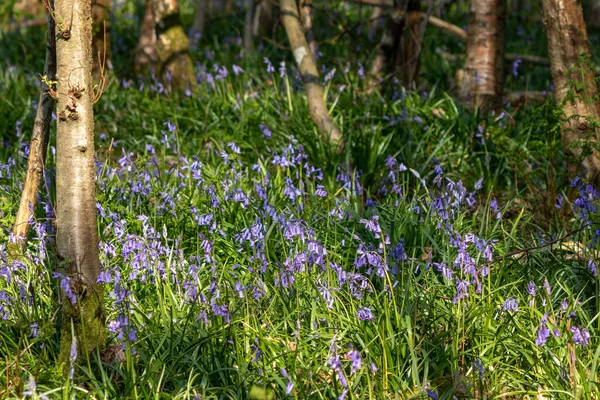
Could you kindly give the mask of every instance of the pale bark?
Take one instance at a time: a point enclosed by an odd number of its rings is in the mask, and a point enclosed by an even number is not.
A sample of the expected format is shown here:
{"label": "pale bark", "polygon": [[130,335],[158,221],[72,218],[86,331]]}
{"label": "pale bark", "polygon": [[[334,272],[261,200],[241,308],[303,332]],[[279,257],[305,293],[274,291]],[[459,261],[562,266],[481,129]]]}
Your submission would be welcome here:
{"label": "pale bark", "polygon": [[[597,145],[597,133],[594,128],[591,120],[597,121],[600,116],[600,105],[596,98],[598,94],[594,71],[579,61],[589,62],[590,51],[581,3],[570,0],[542,0],[542,7],[543,18],[548,42],[548,51],[551,63],[551,69],[554,85],[554,94],[556,102],[561,106],[567,120],[563,127],[562,136],[563,142],[569,151],[578,161],[570,162],[569,171],[570,175],[581,173],[589,180],[595,180],[600,170],[600,153],[593,147],[584,152],[585,145]],[[579,87],[574,87],[573,81]]]}
{"label": "pale bark", "polygon": [[93,28],[94,32],[92,41],[93,67],[93,75],[97,80],[104,69],[112,69],[111,59],[110,30],[110,22],[111,0],[92,0],[92,14]]}
{"label": "pale bark", "polygon": [[56,241],[58,256],[71,279],[71,287],[77,298],[77,304],[72,305],[68,298],[63,299],[63,323],[59,361],[68,362],[71,342],[71,326],[75,328],[79,354],[86,354],[105,345],[106,334],[101,286],[96,284],[100,269],[95,198],[94,137],[92,65],[92,9],[90,0],[55,0],[55,15],[68,22],[68,34],[63,31],[57,36],[56,47],[58,93],[57,112],[56,197]]}
{"label": "pale bark", "polygon": [[468,105],[479,108],[496,110],[502,107],[502,100],[504,77],[504,53],[506,10],[506,0],[473,0],[471,3],[466,56],[462,79],[459,89],[459,95]]}
{"label": "pale bark", "polygon": [[311,50],[313,56],[316,60],[318,57],[318,46],[315,37],[314,33],[312,19],[313,21],[313,5],[312,0],[299,0],[300,4],[300,14],[302,25],[307,42]]}
{"label": "pale bark", "polygon": [[[13,234],[15,238],[16,250],[22,254],[30,228],[29,220],[33,218],[33,213],[36,205],[39,189],[43,175],[48,144],[50,127],[55,101],[49,92],[57,88],[49,88],[47,84],[42,81],[42,89],[38,103],[31,141],[27,167],[21,199],[13,228]],[[47,21],[47,42],[44,74],[47,82],[54,81],[56,77],[56,59],[55,24],[53,19],[48,14]],[[53,7],[53,0],[50,0],[50,7]]]}
{"label": "pale bark", "polygon": [[297,5],[295,0],[281,0],[280,3],[283,24],[286,30],[287,36],[304,83],[310,115],[313,121],[317,126],[324,139],[337,146],[339,152],[343,147],[343,138],[341,133],[338,128],[334,125],[333,120],[329,114],[324,98],[323,90],[321,86],[318,70],[302,28]]}

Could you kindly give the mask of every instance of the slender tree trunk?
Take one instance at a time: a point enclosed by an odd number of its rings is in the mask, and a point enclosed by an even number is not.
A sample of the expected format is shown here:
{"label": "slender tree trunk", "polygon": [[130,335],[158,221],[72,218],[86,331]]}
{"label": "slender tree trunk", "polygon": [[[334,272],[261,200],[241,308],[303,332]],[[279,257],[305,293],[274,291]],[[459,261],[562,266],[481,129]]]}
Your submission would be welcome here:
{"label": "slender tree trunk", "polygon": [[225,13],[229,14],[233,11],[234,1],[232,0],[226,0],[224,8]]}
{"label": "slender tree trunk", "polygon": [[59,362],[66,363],[69,359],[69,351],[74,340],[71,334],[72,326],[76,335],[78,354],[88,354],[97,348],[102,349],[106,343],[106,332],[104,315],[102,286],[95,284],[100,271],[95,198],[94,139],[92,65],[92,9],[90,0],[55,0],[55,15],[63,21],[69,21],[68,32],[60,32],[56,42],[58,111],[57,126],[56,182],[56,221],[57,229],[56,240],[59,259],[63,261],[71,281],[71,288],[76,297],[76,304],[72,304],[66,296],[63,300],[63,326],[61,334],[61,348]]}
{"label": "slender tree trunk", "polygon": [[144,13],[138,45],[136,49],[135,64],[136,73],[139,75],[143,74],[148,68],[154,70],[158,61],[156,29],[152,7],[152,0],[146,0],[146,4],[144,9]]}
{"label": "slender tree trunk", "polygon": [[42,9],[40,0],[18,0],[14,5],[14,11],[30,16],[34,16],[39,14]]}
{"label": "slender tree trunk", "polygon": [[255,40],[259,39],[261,36],[265,36],[269,34],[272,30],[273,26],[273,4],[271,0],[259,0],[256,5],[253,20],[252,34]]}
{"label": "slender tree trunk", "polygon": [[381,41],[376,48],[376,55],[370,68],[368,83],[368,90],[372,91],[379,85],[384,74],[389,76],[394,75],[401,81],[403,86],[408,87],[412,86],[417,80],[420,63],[420,57],[422,37],[421,26],[423,19],[420,10],[420,0],[408,0],[405,9],[397,4],[395,8],[388,17]]}
{"label": "slender tree trunk", "polygon": [[[562,138],[570,153],[579,160],[569,164],[569,172],[571,176],[581,172],[589,180],[595,180],[600,170],[600,154],[596,149],[592,148],[583,149],[589,145],[595,145],[597,141],[597,135],[592,122],[596,122],[600,114],[600,104],[597,100],[598,91],[593,70],[587,64],[590,60],[590,51],[581,3],[570,0],[542,0],[542,7],[543,17],[548,43],[548,51],[551,63],[551,70],[555,89],[554,94],[557,103],[561,105],[567,120],[563,127]],[[577,141],[584,141],[584,145],[578,144]]]}
{"label": "slender tree trunk", "polygon": [[473,0],[471,4],[467,43],[466,59],[459,88],[459,95],[467,104],[484,109],[499,109],[502,105],[502,101],[504,74],[504,54],[506,7],[506,0]]}
{"label": "slender tree trunk", "polygon": [[305,37],[301,24],[297,5],[295,0],[281,0],[280,4],[283,23],[300,73],[302,77],[307,96],[309,111],[312,119],[321,133],[324,139],[337,146],[339,152],[343,147],[343,138],[339,129],[335,126],[326,106],[318,72],[314,58]]}
{"label": "slender tree trunk", "polygon": [[[33,217],[40,185],[43,175],[48,144],[50,127],[55,101],[49,90],[55,91],[55,87],[51,88],[46,84],[56,79],[56,56],[55,21],[48,15],[47,41],[46,56],[44,72],[45,79],[42,83],[42,89],[38,104],[30,146],[27,169],[21,198],[13,229],[13,235],[16,241],[16,250],[21,254],[26,244],[28,233],[30,229],[30,221]],[[53,8],[53,0],[50,0],[50,7]]]}
{"label": "slender tree trunk", "polygon": [[169,89],[181,91],[195,88],[195,77],[192,63],[189,53],[189,40],[183,29],[180,19],[179,7],[176,0],[147,0],[144,18],[136,56],[136,70],[141,73],[146,65],[157,73]]}
{"label": "slender tree trunk", "polygon": [[313,21],[313,5],[312,0],[300,0],[300,15],[305,36],[311,50],[313,56],[316,60],[318,57],[318,46],[315,37],[314,33],[312,19]]}
{"label": "slender tree trunk", "polygon": [[421,29],[422,19],[420,10],[421,6],[420,0],[409,0],[404,25],[399,40],[399,48],[397,52],[396,69],[397,75],[404,87],[410,87],[417,83],[420,64],[420,55],[422,47],[422,31]]}
{"label": "slender tree trunk", "polygon": [[244,51],[248,54],[253,47],[253,18],[255,10],[255,0],[247,0],[247,6],[245,18],[244,31],[244,36],[243,41]]}
{"label": "slender tree trunk", "polygon": [[591,1],[590,12],[590,17],[589,24],[590,22],[590,27],[596,28],[600,28],[600,0],[593,0]]}
{"label": "slender tree trunk", "polygon": [[208,12],[209,0],[198,0],[196,6],[196,10],[193,23],[192,30],[193,34],[204,34],[205,27],[207,22]]}
{"label": "slender tree trunk", "polygon": [[[370,41],[374,37],[377,31],[384,14],[382,7],[375,6],[372,9],[371,15],[369,21],[369,35]],[[385,0],[379,0],[378,3],[384,4]]]}
{"label": "slender tree trunk", "polygon": [[391,12],[386,21],[386,25],[380,42],[376,47],[376,54],[371,66],[369,73],[367,86],[369,93],[380,85],[384,73],[389,73],[395,69],[396,53],[399,47],[400,36],[403,26],[403,11],[394,8]]}
{"label": "slender tree trunk", "polygon": [[92,42],[93,66],[93,75],[97,80],[105,68],[112,69],[111,59],[110,24],[111,0],[92,0],[92,5],[93,37]]}

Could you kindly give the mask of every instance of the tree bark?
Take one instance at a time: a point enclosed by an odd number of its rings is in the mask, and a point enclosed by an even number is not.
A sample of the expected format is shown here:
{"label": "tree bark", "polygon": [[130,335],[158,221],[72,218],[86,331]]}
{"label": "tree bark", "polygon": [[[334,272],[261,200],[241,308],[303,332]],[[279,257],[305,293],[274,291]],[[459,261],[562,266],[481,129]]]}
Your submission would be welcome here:
{"label": "tree bark", "polygon": [[253,47],[253,18],[255,11],[255,0],[247,0],[247,7],[245,17],[244,32],[243,45],[245,53],[248,54]]}
{"label": "tree bark", "polygon": [[600,28],[600,0],[593,0],[591,1],[590,12],[590,17],[589,24],[590,22],[590,27],[596,28]]}
{"label": "tree bark", "polygon": [[302,25],[307,42],[311,50],[312,54],[315,59],[318,59],[318,45],[316,41],[314,33],[312,19],[313,21],[313,4],[312,0],[299,0],[300,4],[300,14]]}
{"label": "tree bark", "polygon": [[571,176],[581,172],[587,180],[595,180],[600,170],[600,155],[598,151],[588,145],[595,145],[597,141],[597,133],[592,122],[596,122],[600,114],[600,105],[597,100],[598,91],[596,84],[594,71],[589,67],[590,51],[581,3],[570,0],[542,0],[542,10],[545,29],[548,40],[548,51],[550,58],[555,100],[562,108],[566,119],[562,133],[563,142],[569,151],[577,160],[569,163],[569,172]]}
{"label": "tree bark", "polygon": [[506,0],[472,0],[470,8],[470,17],[468,29],[467,47],[465,64],[459,89],[459,95],[468,105],[483,109],[500,109],[502,105],[502,99],[504,76],[504,54],[506,11]]}
{"label": "tree bark", "polygon": [[209,0],[198,0],[197,2],[192,30],[193,33],[203,35],[206,25],[208,13]]}
{"label": "tree bark", "polygon": [[[151,16],[145,14],[139,46],[140,64],[151,62],[156,54],[154,69],[169,89],[180,91],[195,88],[195,77],[192,63],[189,53],[189,40],[182,27],[177,0],[147,0],[146,9],[146,14],[151,13]],[[155,35],[154,40],[149,37],[153,31]],[[151,50],[152,43],[157,47]]]}
{"label": "tree bark", "polygon": [[110,24],[111,0],[92,0],[92,7],[93,37],[92,41],[93,67],[93,76],[98,80],[104,68],[112,69],[111,59]]}
{"label": "tree bark", "polygon": [[102,286],[95,284],[100,271],[95,198],[94,139],[92,65],[92,9],[90,0],[55,0],[55,15],[63,21],[69,21],[66,31],[62,29],[56,39],[57,83],[58,100],[57,105],[56,204],[56,239],[58,255],[71,280],[71,288],[76,297],[77,304],[72,304],[67,297],[63,299],[63,322],[59,362],[67,364],[72,340],[71,330],[74,326],[79,354],[88,354],[97,348],[103,348],[106,342],[106,332],[103,305]]}
{"label": "tree bark", "polygon": [[[56,80],[56,59],[55,22],[49,14],[47,20],[47,42],[44,75],[47,79],[42,82],[42,88],[38,104],[30,146],[28,162],[21,199],[13,228],[13,235],[15,239],[15,249],[18,253],[22,253],[26,244],[27,238],[30,228],[30,221],[33,217],[40,185],[43,175],[48,144],[50,127],[55,101],[49,90],[55,91],[55,87],[50,88],[47,83]],[[53,0],[48,3],[53,7]]]}
{"label": "tree bark", "polygon": [[396,76],[405,87],[409,87],[415,83],[418,77],[422,37],[421,26],[423,19],[420,9],[420,0],[410,0],[403,6],[398,4],[388,17],[381,41],[376,48],[376,55],[369,70],[368,90],[371,91],[378,87],[384,74],[388,76]]}
{"label": "tree bark", "polygon": [[20,13],[25,14],[29,16],[34,16],[39,14],[42,8],[40,0],[18,0],[14,5],[14,11]]}
{"label": "tree bark", "polygon": [[152,0],[146,0],[146,4],[144,9],[144,13],[138,45],[136,49],[135,64],[136,73],[139,75],[143,74],[148,68],[154,70],[158,61],[157,45],[156,32],[156,28],[152,6]]}
{"label": "tree bark", "polygon": [[273,4],[271,0],[259,0],[256,5],[253,20],[252,34],[255,40],[259,39],[262,36],[266,36],[272,32],[273,24]]}
{"label": "tree bark", "polygon": [[411,87],[418,82],[418,75],[420,64],[420,55],[422,47],[422,32],[421,27],[422,20],[420,10],[421,7],[420,0],[410,0],[408,4],[404,26],[399,39],[399,48],[397,52],[396,67],[396,71],[397,75],[404,87]]}
{"label": "tree bark", "polygon": [[343,138],[339,129],[335,126],[326,106],[318,72],[316,64],[308,44],[301,24],[297,5],[295,0],[281,0],[280,4],[283,23],[300,73],[302,77],[307,96],[308,105],[311,118],[321,133],[324,139],[337,146],[337,150],[341,151],[343,147]]}

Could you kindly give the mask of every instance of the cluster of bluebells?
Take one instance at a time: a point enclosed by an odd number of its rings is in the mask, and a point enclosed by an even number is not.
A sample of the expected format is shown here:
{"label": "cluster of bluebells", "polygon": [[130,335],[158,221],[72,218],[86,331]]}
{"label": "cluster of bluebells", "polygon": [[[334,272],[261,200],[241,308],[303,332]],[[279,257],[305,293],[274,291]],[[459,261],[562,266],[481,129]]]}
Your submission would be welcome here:
{"label": "cluster of bluebells", "polygon": [[[482,181],[475,182],[473,191],[445,176],[442,166],[436,163],[431,184],[396,159],[388,158],[376,199],[369,199],[360,181],[360,173],[339,168],[335,184],[326,186],[321,169],[311,164],[303,147],[293,141],[252,166],[244,164],[240,147],[232,141],[215,153],[222,167],[218,175],[195,156],[182,155],[177,145],[177,126],[165,121],[161,134],[162,147],[177,161],[166,165],[158,159],[154,147],[148,144],[144,155],[124,151],[115,164],[96,160],[97,183],[104,195],[96,205],[101,233],[100,251],[102,267],[97,283],[105,285],[110,301],[108,328],[114,339],[124,345],[135,343],[144,327],[136,324],[135,311],[144,300],[136,297],[136,292],[154,293],[158,285],[169,284],[194,314],[199,325],[205,327],[235,323],[241,311],[238,302],[250,302],[256,312],[264,311],[271,290],[284,297],[294,295],[298,282],[309,280],[317,291],[313,301],[325,310],[333,310],[339,294],[347,294],[356,304],[354,315],[361,324],[375,324],[380,316],[374,309],[374,298],[380,291],[390,298],[402,290],[398,277],[410,267],[413,274],[432,274],[449,290],[453,304],[464,304],[469,297],[482,292],[482,283],[489,274],[494,251],[494,242],[473,233],[458,230],[456,220],[477,207],[476,191],[482,189]],[[431,253],[420,259],[410,259],[405,239],[389,232],[389,219],[378,205],[383,203],[394,208],[403,207],[416,224],[430,223],[449,245],[447,255]],[[10,313],[15,306],[33,305],[32,296],[23,277],[26,267],[23,262],[7,260],[5,244],[0,244],[0,280],[18,290],[0,290],[0,319],[16,318]],[[366,352],[356,343],[338,344],[333,337],[325,363],[334,373],[346,397],[350,379],[364,368]],[[40,205],[47,217],[32,221],[35,250],[29,253],[29,262],[40,267],[48,263],[48,246],[52,244],[55,232],[50,222],[54,216],[47,195],[42,195]],[[581,193],[574,207],[584,221],[591,221],[598,194],[593,188],[574,180]],[[544,313],[536,332],[536,343],[542,347],[552,335],[559,337],[561,333]],[[53,273],[66,301],[77,302],[68,276]],[[583,326],[573,325],[569,334],[575,344],[585,346],[590,342],[590,334]],[[219,80],[227,76],[227,68],[215,65],[211,72],[203,71],[202,79]],[[365,199],[365,214],[357,218],[347,211],[355,199]],[[502,313],[520,313],[518,298],[508,297],[502,305]],[[16,162],[10,159],[6,164],[0,164],[0,181],[11,178]],[[248,356],[252,364],[257,364],[262,354],[260,341],[257,337]],[[342,227],[340,246],[333,249],[325,233]],[[294,391],[293,371],[281,368],[288,395]],[[494,199],[488,206],[492,218],[503,218],[497,203]],[[306,204],[315,204],[327,219],[306,212]],[[530,282],[528,289],[531,307],[535,303],[536,286]],[[268,140],[272,135],[272,130],[264,124],[257,127]],[[406,192],[415,183],[427,186],[427,191]],[[32,337],[39,333],[39,324],[35,321],[30,326]],[[483,364],[479,360],[474,366],[483,379]],[[310,331],[315,321],[298,322]],[[552,320],[572,318],[566,311]],[[587,267],[596,275],[596,266],[591,260]],[[265,65],[275,73],[273,65],[265,58]],[[377,372],[376,364],[368,363],[373,374]],[[550,298],[550,285],[545,282],[545,292]],[[242,74],[243,70],[234,68],[234,75]],[[171,226],[184,227],[173,232]],[[354,255],[344,259],[343,252]]]}

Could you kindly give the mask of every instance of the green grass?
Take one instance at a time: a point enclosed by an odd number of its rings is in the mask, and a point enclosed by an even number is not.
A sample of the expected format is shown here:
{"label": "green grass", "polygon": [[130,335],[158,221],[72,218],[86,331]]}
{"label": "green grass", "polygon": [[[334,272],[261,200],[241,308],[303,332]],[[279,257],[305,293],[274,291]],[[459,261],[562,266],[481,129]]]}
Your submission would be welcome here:
{"label": "green grass", "polygon": [[[98,353],[82,357],[72,379],[63,377],[58,360],[61,280],[52,276],[56,266],[52,221],[54,152],[49,151],[47,174],[25,258],[9,261],[4,252],[18,203],[25,163],[19,141],[26,141],[33,124],[43,31],[34,29],[0,36],[0,326],[0,394],[17,399],[29,391],[52,398],[318,398],[427,398],[429,390],[442,398],[598,398],[598,283],[587,263],[597,259],[595,224],[550,246],[542,245],[582,227],[580,208],[595,222],[597,197],[584,187],[569,189],[559,138],[560,112],[549,102],[537,107],[507,108],[504,115],[486,117],[469,113],[452,96],[449,78],[457,68],[434,51],[442,47],[459,55],[465,45],[429,29],[425,37],[420,88],[406,93],[391,83],[381,94],[367,95],[358,66],[368,67],[370,44],[365,33],[351,32],[334,45],[321,45],[323,70],[338,69],[331,82],[324,83],[333,116],[349,140],[345,154],[337,155],[321,141],[312,123],[288,53],[271,45],[243,60],[229,25],[241,29],[243,15],[227,16],[212,26],[193,54],[202,83],[191,96],[157,93],[156,82],[126,75],[136,41],[135,5],[129,1],[116,14],[112,83],[95,107],[97,139],[98,225],[103,266],[110,336],[118,361],[101,361]],[[341,5],[316,11],[325,37],[370,11]],[[525,22],[526,35],[511,42],[508,51],[545,55],[539,22]],[[520,66],[521,75],[508,78],[508,88],[548,88],[549,72]],[[228,77],[207,84],[214,64],[228,67]],[[285,60],[286,75],[265,73],[264,56],[277,68]],[[446,18],[461,25],[466,21],[463,9],[452,9]],[[535,344],[541,325],[551,330],[545,345]],[[587,329],[590,343],[582,346],[572,330]],[[192,7],[182,1],[183,23],[190,24]],[[460,296],[457,284],[469,280],[468,296]],[[557,195],[569,192],[562,209],[555,208]],[[508,300],[515,300],[519,310],[504,310]],[[521,22],[511,18],[508,29],[514,33]],[[444,266],[452,268],[452,278],[443,276]],[[537,287],[534,297],[527,290],[531,281]],[[246,71],[235,77],[232,64]],[[267,139],[261,124],[273,133]],[[286,42],[280,29],[275,39]],[[16,138],[17,120],[23,136]]]}

